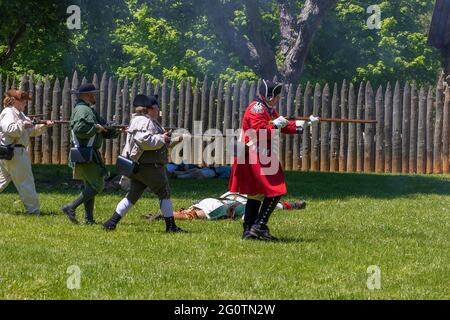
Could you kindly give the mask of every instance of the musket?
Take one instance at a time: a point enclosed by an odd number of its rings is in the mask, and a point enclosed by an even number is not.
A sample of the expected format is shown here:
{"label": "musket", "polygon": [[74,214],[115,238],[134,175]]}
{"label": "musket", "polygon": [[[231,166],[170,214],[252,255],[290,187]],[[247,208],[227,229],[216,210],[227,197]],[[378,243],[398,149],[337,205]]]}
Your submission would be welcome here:
{"label": "musket", "polygon": [[50,121],[54,123],[55,124],[70,124],[70,121],[58,120],[41,120],[36,118],[32,120],[33,125],[47,124],[47,121]]}
{"label": "musket", "polygon": [[103,126],[106,129],[116,129],[121,130],[128,129],[129,125],[110,124],[108,122],[107,124]]}
{"label": "musket", "polygon": [[[378,120],[366,120],[350,119],[330,118],[319,118],[320,123],[321,122],[326,122],[345,123],[353,123],[372,124],[376,124]],[[287,120],[298,121],[298,120],[303,121],[308,121],[311,119],[308,117],[298,117],[293,116],[289,117],[286,117]]]}

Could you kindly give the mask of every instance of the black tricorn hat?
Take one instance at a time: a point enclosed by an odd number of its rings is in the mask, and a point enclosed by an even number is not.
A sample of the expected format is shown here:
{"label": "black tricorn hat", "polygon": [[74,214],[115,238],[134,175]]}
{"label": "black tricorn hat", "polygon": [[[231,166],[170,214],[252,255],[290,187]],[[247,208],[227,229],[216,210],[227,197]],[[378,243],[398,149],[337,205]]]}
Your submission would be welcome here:
{"label": "black tricorn hat", "polygon": [[79,90],[72,90],[71,93],[74,94],[92,93],[97,93],[100,91],[92,84],[84,84],[86,85],[82,85],[77,89]]}
{"label": "black tricorn hat", "polygon": [[266,80],[262,80],[259,90],[260,95],[266,98],[267,99],[271,99],[274,97],[278,96],[281,92],[282,88],[282,84],[271,81]]}
{"label": "black tricorn hat", "polygon": [[158,100],[158,95],[153,96],[149,96],[141,94],[140,94],[136,96],[133,102],[133,106],[136,107],[143,107],[150,108],[155,105],[159,105]]}

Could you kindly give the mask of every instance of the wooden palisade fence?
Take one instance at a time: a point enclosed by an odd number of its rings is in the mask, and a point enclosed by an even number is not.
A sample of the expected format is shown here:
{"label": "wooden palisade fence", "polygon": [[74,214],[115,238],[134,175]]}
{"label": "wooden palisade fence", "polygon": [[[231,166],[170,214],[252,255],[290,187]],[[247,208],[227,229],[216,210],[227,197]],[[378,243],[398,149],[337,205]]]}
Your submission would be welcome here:
{"label": "wooden palisade fence", "polygon": [[[295,86],[285,85],[279,104],[280,114],[288,116],[307,116],[312,115],[328,117],[378,120],[378,124],[356,124],[322,123],[318,126],[306,129],[302,136],[282,136],[280,156],[283,167],[287,170],[338,172],[417,173],[448,173],[450,157],[450,90],[438,84],[437,88],[417,87],[415,83],[398,83],[373,88],[370,82],[356,85],[345,81],[340,85],[324,86],[308,84]],[[225,129],[238,129],[245,109],[257,93],[258,83],[244,81],[235,83],[209,80],[176,83],[165,79],[157,84],[147,81],[143,75],[140,79],[114,79],[105,73],[100,80],[95,74],[92,81],[100,90],[97,101],[96,109],[105,119],[119,123],[129,123],[132,111],[131,103],[137,93],[158,94],[162,112],[162,126],[185,128],[192,132],[195,120],[203,123],[203,130],[215,128],[225,133]],[[85,77],[81,81],[76,71],[70,79],[66,77],[62,83],[57,79],[52,82],[48,79],[36,81],[31,77],[24,76],[16,87],[16,80],[0,76],[0,97],[9,88],[21,88],[30,91],[34,98],[28,105],[27,114],[44,114],[46,119],[58,119],[69,120],[76,97],[69,91],[88,81]],[[66,164],[70,146],[68,125],[57,125],[42,136],[33,140],[30,151],[33,163],[52,164]],[[124,143],[124,135],[120,139],[106,142],[102,151],[107,164],[113,164]],[[229,160],[224,155],[216,165],[229,164]],[[201,157],[195,156],[191,163],[201,162]]]}

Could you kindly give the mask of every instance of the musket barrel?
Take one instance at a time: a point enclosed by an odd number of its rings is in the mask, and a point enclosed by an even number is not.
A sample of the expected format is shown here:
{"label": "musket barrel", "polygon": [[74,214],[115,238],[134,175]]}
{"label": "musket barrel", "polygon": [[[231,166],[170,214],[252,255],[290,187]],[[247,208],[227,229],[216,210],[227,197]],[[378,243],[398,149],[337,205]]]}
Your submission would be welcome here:
{"label": "musket barrel", "polygon": [[[319,118],[320,122],[326,122],[345,123],[358,123],[375,124],[379,121],[375,120],[367,120],[349,119],[329,118]],[[287,119],[291,120],[295,120],[307,121],[311,120],[307,117],[292,117]]]}

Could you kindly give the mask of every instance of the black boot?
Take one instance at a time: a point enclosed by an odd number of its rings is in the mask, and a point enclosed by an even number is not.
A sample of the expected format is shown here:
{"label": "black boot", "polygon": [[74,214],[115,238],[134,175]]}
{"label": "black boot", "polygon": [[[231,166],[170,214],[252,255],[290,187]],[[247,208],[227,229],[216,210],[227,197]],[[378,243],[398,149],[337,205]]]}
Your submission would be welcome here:
{"label": "black boot", "polygon": [[94,219],[94,211],[95,201],[95,197],[93,198],[88,200],[84,202],[85,212],[85,221],[87,225],[95,225],[96,223],[96,221]]}
{"label": "black boot", "polygon": [[242,237],[242,240],[254,240],[258,238],[254,236],[250,233],[251,228],[252,227],[244,223],[243,225],[244,229]]}
{"label": "black boot", "polygon": [[120,221],[122,218],[119,214],[115,212],[112,217],[108,221],[103,224],[103,229],[109,231],[113,231],[116,229],[117,225]]}
{"label": "black boot", "polygon": [[244,222],[243,227],[244,229],[242,239],[244,240],[255,239],[255,237],[250,234],[250,230],[253,224],[256,222],[261,205],[261,201],[260,201],[253,199],[248,199],[246,204],[244,218]]}
{"label": "black boot", "polygon": [[72,203],[64,205],[61,210],[63,211],[72,223],[77,224],[78,224],[78,220],[76,218],[76,209],[83,203],[94,197],[97,193],[96,191],[88,186],[85,186],[84,190],[83,191]]}
{"label": "black boot", "polygon": [[169,218],[164,218],[166,225],[166,232],[169,233],[183,233],[187,232],[176,226],[176,225],[174,217],[173,216]]}
{"label": "black boot", "polygon": [[250,230],[250,235],[257,237],[259,239],[269,241],[277,241],[278,239],[271,235],[269,229],[267,225],[270,217],[277,205],[281,198],[280,196],[278,197],[269,198],[267,197],[265,198],[261,207],[258,217],[256,221],[253,225]]}
{"label": "black boot", "polygon": [[78,198],[75,199],[72,203],[64,205],[61,210],[63,211],[72,223],[77,224],[78,224],[78,220],[76,218],[76,208],[81,205],[85,201],[85,197],[83,193],[81,193]]}

